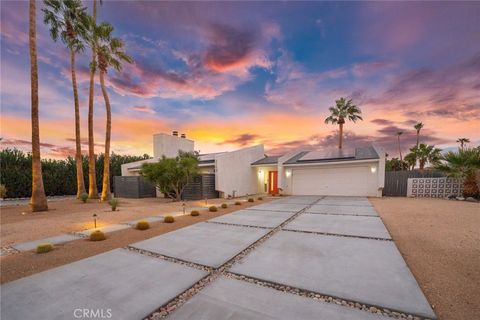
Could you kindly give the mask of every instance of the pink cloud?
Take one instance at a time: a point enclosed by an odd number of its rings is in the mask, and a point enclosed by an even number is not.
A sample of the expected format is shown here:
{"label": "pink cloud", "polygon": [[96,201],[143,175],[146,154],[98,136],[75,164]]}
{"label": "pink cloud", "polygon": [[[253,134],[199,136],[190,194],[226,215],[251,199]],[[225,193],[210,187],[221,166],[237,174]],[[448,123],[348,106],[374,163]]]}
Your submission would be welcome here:
{"label": "pink cloud", "polygon": [[134,105],[133,110],[143,113],[154,114],[156,113],[155,110],[152,109],[152,107],[143,105],[138,105],[140,106],[135,106]]}

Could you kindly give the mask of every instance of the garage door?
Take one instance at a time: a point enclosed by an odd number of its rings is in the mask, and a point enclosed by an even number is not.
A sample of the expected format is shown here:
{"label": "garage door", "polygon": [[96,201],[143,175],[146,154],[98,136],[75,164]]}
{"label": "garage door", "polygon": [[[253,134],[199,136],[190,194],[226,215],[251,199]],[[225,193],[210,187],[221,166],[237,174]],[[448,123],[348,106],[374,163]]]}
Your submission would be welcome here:
{"label": "garage door", "polygon": [[292,194],[297,195],[333,195],[356,196],[368,196],[368,183],[367,183],[369,167],[365,166],[357,166],[359,167],[333,168],[320,168],[298,169],[292,170]]}

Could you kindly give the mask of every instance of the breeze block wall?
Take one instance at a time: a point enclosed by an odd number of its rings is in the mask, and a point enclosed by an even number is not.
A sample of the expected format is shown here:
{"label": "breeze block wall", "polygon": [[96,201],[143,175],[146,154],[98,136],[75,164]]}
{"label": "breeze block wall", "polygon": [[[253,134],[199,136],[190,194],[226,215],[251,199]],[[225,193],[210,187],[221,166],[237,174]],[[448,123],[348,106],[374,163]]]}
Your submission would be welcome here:
{"label": "breeze block wall", "polygon": [[463,184],[461,179],[457,179],[444,177],[438,178],[409,178],[407,184],[407,197],[423,197],[444,198],[450,196],[448,195],[462,196],[463,192]]}

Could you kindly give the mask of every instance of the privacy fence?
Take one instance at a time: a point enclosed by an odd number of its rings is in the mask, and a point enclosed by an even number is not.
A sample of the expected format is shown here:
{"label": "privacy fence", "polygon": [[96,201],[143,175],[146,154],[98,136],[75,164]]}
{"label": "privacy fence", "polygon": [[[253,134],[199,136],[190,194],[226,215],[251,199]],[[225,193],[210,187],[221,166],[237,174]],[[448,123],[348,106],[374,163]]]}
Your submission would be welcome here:
{"label": "privacy fence", "polygon": [[407,196],[408,182],[408,178],[434,178],[445,177],[441,172],[429,170],[422,171],[418,170],[410,170],[406,171],[385,171],[385,184],[383,192],[383,196]]}

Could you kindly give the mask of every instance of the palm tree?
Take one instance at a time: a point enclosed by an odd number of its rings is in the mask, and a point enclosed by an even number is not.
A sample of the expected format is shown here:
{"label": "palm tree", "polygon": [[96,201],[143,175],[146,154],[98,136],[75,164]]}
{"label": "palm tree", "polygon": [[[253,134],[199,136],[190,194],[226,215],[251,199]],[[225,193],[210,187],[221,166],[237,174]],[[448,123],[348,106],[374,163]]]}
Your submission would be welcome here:
{"label": "palm tree", "polygon": [[[441,149],[437,148],[436,148],[432,145],[420,144],[417,149],[416,146],[414,152],[414,153],[419,162],[419,170],[423,170],[426,164],[429,163],[434,165],[438,164],[439,161],[441,157]],[[411,150],[414,149],[413,147]]]}
{"label": "palm tree", "polygon": [[480,169],[480,148],[466,148],[464,149],[459,149],[458,152],[448,152],[441,157],[442,162],[441,162],[436,165],[436,169],[440,170],[450,177],[463,179],[464,187],[464,196],[469,197],[467,196],[475,197],[479,195],[479,189],[476,180],[476,175]]}
{"label": "palm tree", "polygon": [[466,144],[471,142],[470,141],[468,138],[460,138],[455,142],[460,143],[460,148],[463,149]]}
{"label": "palm tree", "polygon": [[76,166],[77,190],[77,199],[81,194],[85,193],[85,187],[83,173],[81,145],[79,100],[76,77],[75,60],[76,62],[76,53],[84,51],[84,45],[82,40],[86,35],[88,21],[86,11],[80,0],[68,0],[64,1],[56,0],[44,0],[45,7],[41,10],[44,12],[44,23],[50,26],[50,33],[52,38],[55,42],[60,38],[63,43],[67,46],[70,51],[70,63],[72,82],[74,101],[75,123],[75,142],[76,150],[75,154]]}
{"label": "palm tree", "polygon": [[408,153],[404,158],[404,160],[407,164],[408,166],[408,170],[414,170],[416,163],[416,159],[417,155],[415,151],[414,152],[415,148],[414,146],[411,150],[413,152]]}
{"label": "palm tree", "polygon": [[33,212],[44,211],[48,211],[48,206],[44,188],[42,173],[42,169],[40,153],[39,122],[39,111],[38,88],[38,70],[36,44],[36,5],[35,0],[29,0],[29,40],[30,54],[31,76],[31,108],[32,142],[32,193],[30,201],[30,205]]}
{"label": "palm tree", "polygon": [[96,42],[95,46],[97,55],[97,63],[99,71],[100,82],[103,96],[105,101],[106,113],[106,132],[105,145],[102,189],[101,200],[106,200],[111,197],[110,186],[110,176],[109,172],[110,160],[111,120],[111,108],[108,93],[105,84],[105,75],[109,67],[112,67],[119,72],[122,70],[122,62],[132,63],[133,59],[124,52],[124,44],[121,39],[112,37],[113,26],[107,23],[103,23],[97,26],[94,25],[93,34],[94,32],[93,38]]}
{"label": "palm tree", "polygon": [[343,97],[335,101],[337,106],[328,108],[332,114],[325,119],[325,123],[339,124],[339,149],[342,149],[343,139],[343,126],[346,120],[354,121],[354,124],[358,120],[364,120],[361,116],[361,112],[360,108],[353,104],[351,99],[347,101],[347,100]]}
{"label": "palm tree", "polygon": [[403,133],[402,131],[397,131],[398,145],[399,153],[400,161],[403,161],[401,150],[400,137]]}
{"label": "palm tree", "polygon": [[[96,181],[95,157],[94,142],[94,130],[93,126],[94,104],[94,83],[96,68],[96,56],[95,39],[90,39],[90,43],[92,51],[92,57],[90,67],[89,101],[88,114],[88,166],[89,188],[89,199],[98,199],[98,191]],[[96,21],[97,1],[93,0],[93,8],[92,23],[95,27]]]}
{"label": "palm tree", "polygon": [[421,129],[425,126],[424,125],[422,122],[418,122],[418,123],[414,125],[414,127],[416,130],[416,146],[418,149],[419,143],[419,138]]}

